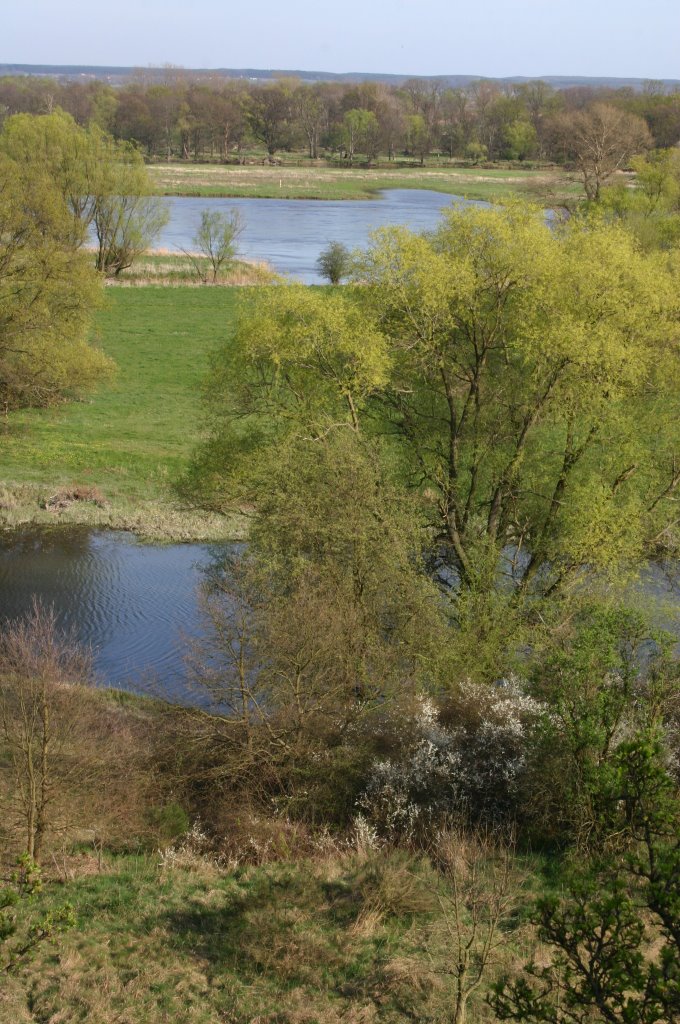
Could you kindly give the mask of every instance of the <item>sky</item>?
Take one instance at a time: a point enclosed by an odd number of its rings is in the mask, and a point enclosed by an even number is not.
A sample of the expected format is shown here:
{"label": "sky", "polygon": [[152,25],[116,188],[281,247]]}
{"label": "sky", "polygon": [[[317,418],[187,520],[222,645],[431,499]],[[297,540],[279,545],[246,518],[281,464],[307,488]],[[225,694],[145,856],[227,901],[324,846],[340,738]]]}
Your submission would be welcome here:
{"label": "sky", "polygon": [[0,0],[0,63],[92,64],[142,67],[170,63],[189,68],[219,67],[390,73],[412,75],[469,74],[493,77],[513,76],[570,75],[680,79],[680,0],[561,0],[333,0],[256,0],[115,0],[106,4],[95,0]]}

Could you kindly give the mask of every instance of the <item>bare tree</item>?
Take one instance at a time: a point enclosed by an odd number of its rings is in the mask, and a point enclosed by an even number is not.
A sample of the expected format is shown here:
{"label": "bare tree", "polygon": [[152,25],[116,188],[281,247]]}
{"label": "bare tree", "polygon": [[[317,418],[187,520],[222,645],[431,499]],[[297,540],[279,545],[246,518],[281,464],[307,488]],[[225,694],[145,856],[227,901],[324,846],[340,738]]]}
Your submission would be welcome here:
{"label": "bare tree", "polygon": [[29,857],[39,862],[46,833],[56,825],[56,811],[73,764],[69,752],[73,745],[79,718],[72,683],[85,683],[91,676],[91,659],[70,634],[60,634],[54,612],[36,602],[29,617],[9,623],[0,640],[0,661],[3,679],[0,691],[0,730],[8,752],[14,784],[8,802],[22,824],[25,839],[23,845]]}
{"label": "bare tree", "polygon": [[618,170],[622,169],[635,154],[651,147],[652,137],[643,119],[607,104],[597,103],[587,110],[580,110],[563,117],[561,122],[567,145],[578,167],[587,198],[592,201],[598,200],[602,186]]}
{"label": "bare tree", "polygon": [[444,881],[437,894],[445,936],[443,955],[439,954],[435,970],[453,979],[454,1002],[450,1017],[453,1024],[465,1024],[469,1000],[478,989],[491,968],[500,961],[499,951],[504,941],[502,930],[515,909],[522,891],[523,879],[516,870],[514,859],[514,837],[502,842],[486,833],[469,834],[455,831],[441,834],[437,852]]}

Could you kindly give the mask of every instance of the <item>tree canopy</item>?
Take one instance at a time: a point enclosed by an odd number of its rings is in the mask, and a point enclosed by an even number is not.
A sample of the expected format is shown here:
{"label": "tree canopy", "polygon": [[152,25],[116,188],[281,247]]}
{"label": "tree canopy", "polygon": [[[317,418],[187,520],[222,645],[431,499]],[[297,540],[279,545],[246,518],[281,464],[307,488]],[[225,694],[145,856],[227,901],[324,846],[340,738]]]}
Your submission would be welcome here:
{"label": "tree canopy", "polygon": [[292,434],[320,441],[330,432],[344,428],[380,443],[380,455],[399,484],[415,492],[428,530],[432,565],[445,583],[494,589],[502,572],[521,593],[546,592],[579,575],[584,566],[614,572],[678,545],[672,497],[680,481],[677,465],[679,446],[676,264],[662,253],[643,253],[623,229],[596,216],[548,226],[542,212],[518,204],[501,209],[451,208],[434,234],[419,237],[400,227],[376,232],[357,269],[355,285],[327,295],[288,285],[245,300],[236,336],[217,359],[209,393],[215,428],[195,476],[219,504],[244,466],[265,448]]}
{"label": "tree canopy", "polygon": [[7,120],[0,135],[0,151],[5,152],[30,177],[38,173],[48,179],[51,188],[59,191],[72,217],[72,242],[79,247],[94,242],[96,246],[96,268],[107,276],[117,275],[151,244],[167,220],[167,211],[153,195],[143,159],[133,144],[114,140],[96,125],[81,128],[70,115],[58,110],[48,115],[18,114]]}
{"label": "tree canopy", "polygon": [[78,247],[82,234],[46,167],[38,160],[21,164],[0,152],[0,401],[5,411],[22,406],[44,406],[91,387],[112,369],[111,361],[88,342],[92,314],[100,300],[100,281],[87,254]]}

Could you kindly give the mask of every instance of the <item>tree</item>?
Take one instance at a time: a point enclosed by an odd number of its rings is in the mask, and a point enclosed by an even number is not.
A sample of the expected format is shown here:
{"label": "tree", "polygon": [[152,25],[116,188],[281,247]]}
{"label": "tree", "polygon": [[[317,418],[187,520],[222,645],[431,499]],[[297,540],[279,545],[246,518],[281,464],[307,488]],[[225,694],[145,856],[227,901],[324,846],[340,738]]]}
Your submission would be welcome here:
{"label": "tree", "polygon": [[673,265],[656,254],[643,255],[623,229],[595,218],[549,228],[541,211],[513,204],[501,210],[451,209],[435,233],[422,238],[400,228],[378,232],[356,271],[356,287],[323,295],[288,286],[251,298],[241,317],[236,341],[210,385],[215,423],[210,459],[196,475],[221,501],[236,470],[287,435],[321,437],[337,429],[383,439],[379,457],[416,497],[429,532],[431,569],[458,608],[463,595],[472,595],[478,621],[485,621],[484,601],[500,594],[498,609],[529,596],[553,594],[589,567],[613,577],[678,544],[672,498],[680,482],[676,461],[679,449]]}
{"label": "tree", "polygon": [[336,241],[330,243],[320,254],[317,260],[317,266],[319,273],[333,285],[339,285],[343,278],[347,277],[350,271],[350,252],[344,244]]}
{"label": "tree", "polygon": [[429,154],[431,143],[431,138],[427,123],[424,117],[420,114],[411,114],[406,119],[406,139],[408,150],[419,157],[421,166],[424,164],[425,157]]}
{"label": "tree", "polygon": [[[201,213],[201,221],[194,239],[194,244],[201,255],[208,260],[212,277],[212,282],[215,283],[221,270],[231,268],[237,253],[237,241],[246,226],[239,209],[233,209],[227,213],[205,209]],[[202,280],[206,284],[208,275],[198,261],[194,260],[194,264]]]}
{"label": "tree", "polygon": [[600,201],[608,213],[620,219],[645,250],[658,249],[672,250],[680,237],[680,163],[674,150],[656,150],[646,155],[633,157],[630,162],[635,174],[633,188],[629,182],[612,185],[602,191]]}
{"label": "tree", "polygon": [[445,884],[438,889],[437,897],[447,939],[446,952],[437,971],[452,976],[454,998],[450,1019],[453,1024],[465,1024],[469,1002],[499,958],[499,951],[505,944],[504,928],[516,910],[521,897],[523,881],[514,867],[514,841],[499,843],[483,833],[469,836],[454,832],[441,835],[436,851]]}
{"label": "tree", "polygon": [[46,406],[90,389],[112,372],[113,363],[87,341],[93,313],[100,300],[100,286],[88,255],[79,248],[84,236],[84,228],[74,219],[48,169],[35,162],[19,164],[0,152],[0,403],[5,413],[12,409],[29,406]]}
{"label": "tree", "polygon": [[0,639],[0,660],[4,676],[0,696],[0,733],[8,753],[14,782],[10,812],[17,815],[24,833],[23,847],[31,861],[40,861],[46,836],[57,826],[59,804],[64,798],[64,789],[73,772],[78,770],[70,746],[75,743],[79,724],[77,695],[71,684],[88,681],[91,671],[89,658],[70,637],[59,637],[54,613],[35,604],[31,616],[8,625]]}
{"label": "tree", "polygon": [[500,1019],[547,1024],[590,1024],[593,1020],[615,1024],[664,1024],[680,1020],[680,805],[677,788],[665,768],[666,752],[658,734],[648,733],[620,746],[614,768],[600,776],[605,841],[598,856],[566,873],[564,896],[551,895],[538,901],[535,916],[541,940],[551,949],[551,963],[545,966],[529,963],[522,978],[504,979],[497,985],[491,1003]]}
{"label": "tree", "polygon": [[87,130],[78,126],[73,119],[62,111],[42,116],[18,115],[7,120],[0,138],[0,150],[8,154],[28,178],[47,177],[51,183],[50,188],[59,191],[72,215],[71,240],[74,247],[85,247],[89,240],[89,229],[93,229],[97,243],[96,268],[107,276],[116,276],[150,245],[167,221],[168,215],[161,201],[152,195],[150,181],[141,155],[131,144],[115,141],[93,124]]}
{"label": "tree", "polygon": [[117,276],[123,270],[131,266],[135,259],[149,247],[167,222],[169,213],[160,200],[151,194],[151,188],[143,161],[138,152],[131,147],[111,143],[104,138],[102,159],[99,165],[100,172],[92,186],[92,222],[97,242],[96,268],[106,276]]}
{"label": "tree", "polygon": [[[371,444],[357,443],[351,429],[330,426],[325,435],[285,437],[264,459],[254,460],[230,486],[232,501],[248,495],[258,513],[251,517],[248,552],[214,573],[208,593],[209,626],[193,661],[194,676],[216,712],[228,715],[224,728],[231,738],[232,776],[252,778],[255,790],[311,818],[321,804],[327,816],[343,821],[351,813],[365,750],[357,730],[373,716],[383,714],[388,702],[411,696],[418,688],[432,686],[441,673],[444,625],[439,596],[421,567],[422,535],[412,514],[410,497],[391,485]],[[336,763],[343,766],[333,787],[327,775]]]}
{"label": "tree", "polygon": [[[405,477],[426,494],[443,560],[465,587],[493,589],[503,550],[517,551],[506,570],[520,590],[531,587],[548,593],[585,564],[611,570],[651,555],[662,538],[673,543],[669,497],[680,482],[672,457],[679,440],[672,418],[658,413],[674,401],[668,382],[679,372],[672,344],[673,324],[672,276],[655,256],[643,257],[624,231],[600,222],[575,222],[552,232],[539,214],[519,206],[500,211],[451,210],[434,236],[419,239],[400,228],[379,232],[356,273],[363,283],[367,321],[384,332],[390,383],[378,389],[363,422],[390,432],[402,457]],[[659,474],[661,449],[671,457]],[[659,396],[651,420],[650,394]],[[669,359],[660,375],[654,370]]]}
{"label": "tree", "polygon": [[83,245],[86,241],[86,230],[93,217],[93,185],[99,173],[101,156],[98,143],[105,137],[97,128],[89,133],[77,124],[73,118],[60,109],[48,115],[18,114],[7,120],[0,135],[0,150],[13,160],[29,180],[39,176],[49,179],[50,189],[59,191],[74,218],[72,239],[75,245]]}
{"label": "tree", "polygon": [[514,160],[523,160],[532,155],[536,147],[537,141],[536,132],[530,121],[518,117],[505,129],[505,139],[508,156]]}
{"label": "tree", "polygon": [[246,108],[248,122],[253,136],[264,144],[271,161],[277,151],[286,148],[291,142],[291,97],[289,88],[283,83],[254,88],[248,98]]}
{"label": "tree", "polygon": [[606,104],[598,103],[586,110],[563,116],[562,125],[566,143],[579,169],[587,199],[596,202],[600,197],[602,185],[618,170],[623,169],[634,155],[652,146],[652,139],[646,124],[641,118]]}
{"label": "tree", "polygon": [[354,163],[355,152],[363,146],[367,151],[368,162],[375,155],[379,131],[379,125],[375,114],[371,111],[363,109],[353,109],[346,112],[343,119],[343,138],[345,150],[350,166]]}
{"label": "tree", "polygon": [[293,95],[293,106],[298,121],[302,128],[307,141],[310,160],[317,160],[319,153],[319,141],[323,127],[328,115],[328,103],[323,91],[323,86],[299,85]]}

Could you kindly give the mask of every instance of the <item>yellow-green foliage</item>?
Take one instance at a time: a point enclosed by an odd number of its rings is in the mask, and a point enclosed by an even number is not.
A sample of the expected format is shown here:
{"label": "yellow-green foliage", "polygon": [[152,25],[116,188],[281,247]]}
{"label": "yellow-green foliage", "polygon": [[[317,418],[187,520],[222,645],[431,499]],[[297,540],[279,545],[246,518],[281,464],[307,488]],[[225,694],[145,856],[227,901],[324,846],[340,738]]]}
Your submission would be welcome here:
{"label": "yellow-green foliage", "polygon": [[72,212],[50,166],[50,135],[29,151],[11,145],[13,125],[11,120],[0,138],[0,400],[6,408],[49,405],[62,398],[88,389],[111,372],[113,363],[87,341],[93,313],[100,300],[100,283],[89,258],[80,248],[85,231]]}
{"label": "yellow-green foliage", "polygon": [[[542,211],[518,203],[499,209],[448,210],[438,231],[424,238],[399,227],[378,231],[358,265],[355,284],[329,296],[297,287],[273,291],[241,314],[235,357],[221,359],[211,392],[220,440],[212,454],[213,481],[238,462],[238,445],[251,456],[271,436],[302,431],[318,438],[342,425],[391,440],[381,448],[408,486],[417,486],[445,562],[470,586],[494,582],[501,550],[526,552],[513,570],[525,587],[562,582],[585,565],[615,571],[650,555],[659,543],[675,548],[671,497],[680,481],[674,458],[680,446],[677,267],[662,253],[644,253],[628,232],[596,215],[549,226]],[[238,432],[239,445],[224,444],[225,423]]]}

